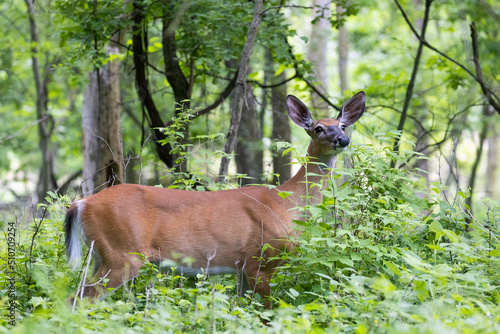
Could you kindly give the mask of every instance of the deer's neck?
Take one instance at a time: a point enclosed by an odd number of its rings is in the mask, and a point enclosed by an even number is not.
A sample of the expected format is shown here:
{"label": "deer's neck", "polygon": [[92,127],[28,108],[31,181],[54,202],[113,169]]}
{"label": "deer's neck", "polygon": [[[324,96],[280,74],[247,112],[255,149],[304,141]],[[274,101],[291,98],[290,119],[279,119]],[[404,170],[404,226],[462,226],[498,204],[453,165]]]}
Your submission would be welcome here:
{"label": "deer's neck", "polygon": [[291,195],[287,197],[287,205],[289,209],[297,207],[303,207],[306,205],[313,205],[321,203],[323,197],[322,192],[326,187],[328,183],[328,179],[331,174],[331,168],[333,168],[337,159],[337,155],[321,156],[317,159],[309,155],[308,160],[290,180],[277,187],[278,191],[291,193]]}

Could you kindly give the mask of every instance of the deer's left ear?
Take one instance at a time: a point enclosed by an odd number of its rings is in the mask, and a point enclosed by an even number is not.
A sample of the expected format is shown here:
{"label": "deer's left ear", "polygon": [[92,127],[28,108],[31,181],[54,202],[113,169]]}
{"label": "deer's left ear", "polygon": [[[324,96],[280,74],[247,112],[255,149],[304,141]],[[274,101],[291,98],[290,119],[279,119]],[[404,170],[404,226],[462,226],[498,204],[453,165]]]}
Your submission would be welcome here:
{"label": "deer's left ear", "polygon": [[337,118],[338,121],[348,126],[353,124],[358,121],[363,114],[365,110],[365,94],[362,90],[356,94],[349,100],[345,104],[342,109]]}
{"label": "deer's left ear", "polygon": [[292,95],[288,95],[286,102],[287,102],[288,113],[291,119],[298,125],[302,127],[307,130],[312,126],[313,120],[309,111],[306,105],[296,97]]}

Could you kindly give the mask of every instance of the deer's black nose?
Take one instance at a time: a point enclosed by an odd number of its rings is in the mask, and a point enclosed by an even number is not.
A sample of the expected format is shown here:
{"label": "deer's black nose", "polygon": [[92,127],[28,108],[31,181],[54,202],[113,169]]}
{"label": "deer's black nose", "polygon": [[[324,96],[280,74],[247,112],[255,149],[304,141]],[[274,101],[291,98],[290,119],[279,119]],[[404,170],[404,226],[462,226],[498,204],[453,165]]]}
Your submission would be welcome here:
{"label": "deer's black nose", "polygon": [[341,136],[338,140],[338,145],[341,147],[345,147],[349,145],[350,143],[350,141],[348,137],[346,136]]}

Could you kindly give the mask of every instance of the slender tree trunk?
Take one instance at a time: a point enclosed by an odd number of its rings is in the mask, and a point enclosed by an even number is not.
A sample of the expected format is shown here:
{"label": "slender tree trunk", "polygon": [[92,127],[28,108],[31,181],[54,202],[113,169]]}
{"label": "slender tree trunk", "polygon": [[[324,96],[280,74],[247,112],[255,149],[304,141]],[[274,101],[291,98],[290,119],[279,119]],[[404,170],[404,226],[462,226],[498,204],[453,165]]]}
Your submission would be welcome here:
{"label": "slender tree trunk", "polygon": [[244,100],[246,96],[245,90],[246,80],[248,69],[248,65],[252,48],[257,35],[258,30],[261,20],[261,16],[263,1],[261,0],[255,0],[254,14],[251,26],[248,33],[247,40],[244,47],[240,61],[238,75],[235,86],[234,101],[232,107],[231,124],[228,132],[227,139],[224,149],[225,154],[222,158],[219,174],[219,181],[224,182],[228,172],[229,158],[234,150],[235,146],[242,113]]}
{"label": "slender tree trunk", "polygon": [[[426,130],[422,126],[426,120],[426,116],[421,113],[417,116],[419,120],[415,125],[417,129],[417,136],[418,140],[414,151],[424,154],[426,158],[429,154],[429,150],[428,145],[429,147],[428,135],[426,134]],[[429,159],[418,159],[415,166],[425,172],[418,172],[425,180],[427,184],[429,181]],[[425,109],[424,105],[419,107],[423,110]]]}
{"label": "slender tree trunk", "polygon": [[[348,64],[348,33],[345,24],[343,24],[338,27],[338,53],[339,61],[338,65],[340,82],[340,90],[342,94],[349,89],[347,70]],[[339,20],[343,19],[343,15],[345,12],[345,10],[340,2],[336,0],[337,6],[337,13]]]}
{"label": "slender tree trunk", "polygon": [[89,72],[89,82],[85,90],[82,108],[82,135],[83,143],[82,147],[83,155],[83,167],[82,174],[83,178],[82,191],[84,196],[91,195],[97,191],[97,182],[94,177],[94,173],[97,173],[100,159],[99,158],[99,146],[98,142],[99,124],[98,116],[99,112],[99,87],[97,75],[97,72]]}
{"label": "slender tree trunk", "polygon": [[[175,35],[176,30],[175,21],[177,13],[173,13],[174,8],[170,8],[163,13],[165,18],[162,23],[163,61],[164,59],[166,77],[173,90],[176,104],[180,104],[182,101],[190,99],[190,85],[183,73],[179,64],[178,58],[176,50]],[[184,103],[184,108],[189,109],[189,101]],[[180,111],[176,108],[176,114]]]}
{"label": "slender tree trunk", "polygon": [[[479,145],[476,153],[476,157],[472,168],[469,180],[470,197],[466,198],[465,203],[469,206],[469,210],[473,215],[472,199],[475,188],[475,184],[477,172],[482,155],[485,139],[487,135],[488,129],[488,123],[485,121],[483,121],[483,126],[480,134]],[[471,217],[467,216],[466,218],[467,228],[469,228],[471,221]]]}
{"label": "slender tree trunk", "polygon": [[[272,130],[271,139],[273,142],[291,142],[291,133],[286,104],[287,89],[286,84],[278,86],[271,87]],[[291,168],[289,155],[282,156],[284,149],[272,149],[271,153],[272,155],[273,175],[273,184],[283,183],[291,178]],[[286,76],[284,71],[277,76],[274,76],[272,56],[269,50],[266,54],[266,75],[270,77],[268,80],[272,85],[284,81]]]}
{"label": "slender tree trunk", "polygon": [[167,138],[159,128],[165,127],[165,123],[161,119],[160,115],[149,89],[149,84],[147,78],[146,68],[147,54],[144,47],[142,26],[144,18],[144,8],[142,3],[134,0],[132,17],[134,22],[132,26],[132,44],[133,58],[135,69],[135,84],[141,104],[143,108],[143,112],[147,112],[149,119],[149,123],[154,135],[154,140],[159,158],[170,168],[174,167],[175,161],[175,157],[170,153],[172,148],[168,142],[165,146],[158,142]]}
{"label": "slender tree trunk", "polygon": [[[422,153],[427,157],[429,153],[428,144],[428,136],[426,133],[426,129],[421,126],[425,123],[426,115],[420,112],[417,116],[418,122],[414,122],[417,130],[417,143],[415,149],[418,152]],[[424,171],[419,173],[426,181],[428,184],[429,180],[429,160],[425,159],[419,159],[416,163],[416,167]],[[423,27],[423,22],[424,22],[422,18],[417,18],[415,22],[415,27],[421,31]],[[422,0],[414,0],[412,1],[416,11],[420,10],[422,4]],[[419,110],[425,110],[426,106],[420,104]]]}
{"label": "slender tree trunk", "polygon": [[487,159],[486,178],[486,192],[490,198],[496,198],[497,192],[498,169],[499,159],[498,153],[499,149],[499,131],[496,129],[498,128],[493,121],[489,123],[489,131],[490,135],[487,139],[488,151]]}
{"label": "slender tree trunk", "polygon": [[[163,57],[165,68],[166,77],[173,91],[175,100],[174,111],[176,117],[181,113],[190,108],[190,103],[192,88],[194,77],[194,66],[191,67],[191,82],[189,82],[183,73],[179,63],[179,58],[177,55],[177,49],[175,39],[177,25],[180,19],[189,5],[189,1],[185,1],[176,12],[174,6],[169,6],[164,12],[164,18],[162,24],[162,31]],[[175,166],[177,171],[187,172],[187,167],[185,161],[178,161]],[[181,144],[185,144],[189,135],[189,124],[185,122],[183,130],[185,138],[181,140]],[[186,146],[183,147],[184,151]]]}
{"label": "slender tree trunk", "polygon": [[42,157],[41,162],[39,178],[37,183],[35,203],[43,201],[46,195],[47,191],[57,189],[57,185],[54,170],[54,166],[55,152],[52,144],[51,137],[55,125],[52,117],[48,112],[48,94],[47,87],[51,71],[50,64],[47,58],[43,76],[40,70],[38,46],[39,41],[37,23],[36,24],[35,13],[34,0],[25,0],[27,7],[30,27],[32,62],[32,67],[36,91],[36,112],[38,123],[39,145]]}
{"label": "slender tree trunk", "polygon": [[[402,131],[404,127],[410,103],[413,93],[414,86],[416,81],[420,60],[422,53],[424,44],[421,39],[418,47],[414,62],[412,73],[408,85],[404,102],[403,108],[398,127],[397,130]],[[422,39],[425,39],[426,30],[429,19],[430,8],[433,0],[426,0],[424,19],[422,23],[422,27],[420,35]],[[399,151],[400,138],[397,138],[394,144],[393,149],[395,153],[398,153]],[[396,163],[395,159],[391,164],[393,168]]]}
{"label": "slender tree trunk", "polygon": [[240,174],[245,174],[250,178],[244,178],[240,181],[242,185],[257,183],[262,183],[263,163],[263,158],[262,143],[260,139],[260,131],[258,123],[257,114],[256,101],[251,89],[248,88],[245,103],[244,103],[241,121],[245,126],[241,127],[238,132],[238,140],[235,153],[235,160],[237,168],[237,172]]}
{"label": "slender tree trunk", "polygon": [[[316,80],[319,84],[317,87],[320,92],[325,96],[328,90],[327,65],[327,47],[330,36],[331,25],[329,21],[331,0],[314,0],[312,5],[316,8],[313,11],[313,17],[314,21],[310,38],[308,44],[308,55],[310,60],[314,67],[314,72]],[[312,108],[316,109],[319,112],[320,118],[327,115],[328,105],[317,93],[312,93]]]}
{"label": "slender tree trunk", "polygon": [[497,123],[495,117],[491,117],[495,115],[495,109],[489,105],[484,107],[483,112],[484,117],[488,127],[487,132],[488,134],[486,139],[485,139],[488,150],[487,159],[486,174],[485,191],[487,195],[491,198],[496,198],[497,171],[498,167],[498,149],[499,135],[497,129]]}
{"label": "slender tree trunk", "polygon": [[[272,111],[272,116],[273,125],[271,139],[274,141],[291,142],[291,133],[288,115],[286,105],[286,96],[287,92],[286,85],[272,87],[272,95],[271,99]],[[274,174],[273,183],[283,183],[291,178],[291,171],[290,158],[288,154],[283,156],[284,149],[280,149],[273,153],[273,170]],[[282,80],[286,77],[283,75],[279,75],[277,80]]]}
{"label": "slender tree trunk", "polygon": [[[123,182],[123,155],[121,139],[121,115],[119,81],[119,60],[108,61],[100,70],[89,73],[89,83],[84,95],[84,101],[82,113],[83,137],[83,152],[84,158],[83,177],[84,181],[82,186],[84,196],[90,195],[104,188]],[[106,54],[115,54],[119,52],[117,46],[109,46]]]}
{"label": "slender tree trunk", "polygon": [[[338,65],[340,84],[340,91],[343,96],[345,91],[349,90],[348,76],[347,72],[348,62],[348,35],[347,28],[343,22],[338,28]],[[344,19],[345,8],[342,5],[342,1],[335,1],[336,5],[336,11],[338,20],[340,21]],[[343,160],[344,168],[351,168],[352,163],[348,155],[344,155]],[[349,180],[348,175],[343,175],[342,177],[337,179],[336,181],[339,186]],[[346,130],[346,134],[349,138],[352,132],[352,128],[348,127]]]}

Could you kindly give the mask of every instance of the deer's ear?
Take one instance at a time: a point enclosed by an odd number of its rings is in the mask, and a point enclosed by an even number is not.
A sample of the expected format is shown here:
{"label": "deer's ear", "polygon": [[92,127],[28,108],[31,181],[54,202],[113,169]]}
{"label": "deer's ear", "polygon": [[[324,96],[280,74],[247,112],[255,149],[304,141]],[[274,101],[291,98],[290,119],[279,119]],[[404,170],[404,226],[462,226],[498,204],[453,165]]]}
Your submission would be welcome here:
{"label": "deer's ear", "polygon": [[356,94],[349,100],[345,104],[342,109],[337,118],[338,121],[348,126],[353,124],[358,121],[363,114],[365,110],[365,94],[362,90]]}
{"label": "deer's ear", "polygon": [[313,124],[313,120],[309,111],[306,105],[296,97],[292,95],[288,95],[287,99],[287,103],[288,113],[291,119],[298,125],[305,129],[309,129]]}

